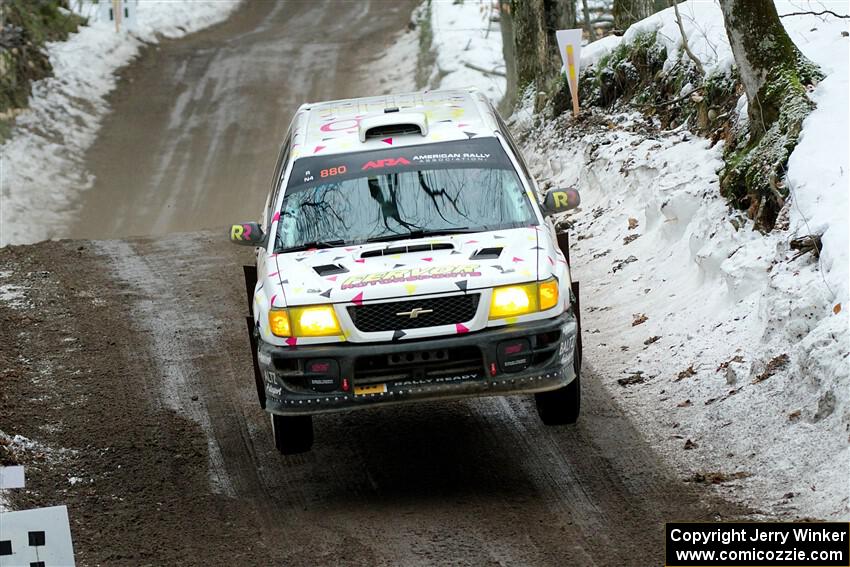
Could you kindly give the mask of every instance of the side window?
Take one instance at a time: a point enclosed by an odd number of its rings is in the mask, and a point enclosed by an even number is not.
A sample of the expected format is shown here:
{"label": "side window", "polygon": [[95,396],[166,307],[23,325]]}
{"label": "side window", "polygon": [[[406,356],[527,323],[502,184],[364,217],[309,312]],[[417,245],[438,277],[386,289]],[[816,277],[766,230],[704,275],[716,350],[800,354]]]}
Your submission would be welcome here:
{"label": "side window", "polygon": [[274,209],[281,190],[281,179],[284,173],[290,154],[290,140],[288,137],[282,146],[272,180],[271,190],[267,204],[267,209],[264,216],[264,227],[267,233],[271,227],[271,220],[274,214]]}

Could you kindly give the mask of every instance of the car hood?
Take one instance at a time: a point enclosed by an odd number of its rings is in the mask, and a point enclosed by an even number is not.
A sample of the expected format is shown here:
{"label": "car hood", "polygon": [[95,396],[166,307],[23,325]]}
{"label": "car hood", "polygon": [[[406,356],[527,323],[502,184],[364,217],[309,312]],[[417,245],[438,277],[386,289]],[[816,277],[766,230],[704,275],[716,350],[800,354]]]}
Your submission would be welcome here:
{"label": "car hood", "polygon": [[526,227],[490,232],[423,238],[281,254],[274,255],[272,265],[277,271],[268,275],[268,284],[282,296],[286,306],[322,303],[355,302],[437,293],[456,292],[531,281],[549,276],[540,272],[553,265],[556,253],[545,227]]}

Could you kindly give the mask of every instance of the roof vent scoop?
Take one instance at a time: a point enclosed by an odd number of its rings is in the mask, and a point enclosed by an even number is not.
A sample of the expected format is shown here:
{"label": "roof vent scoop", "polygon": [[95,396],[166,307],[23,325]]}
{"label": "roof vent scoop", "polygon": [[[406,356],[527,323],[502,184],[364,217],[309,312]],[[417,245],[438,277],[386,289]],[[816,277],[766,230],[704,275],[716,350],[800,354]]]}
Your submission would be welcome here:
{"label": "roof vent scoop", "polygon": [[359,122],[359,140],[364,143],[367,139],[389,137],[410,134],[419,134],[426,137],[428,133],[427,117],[424,113],[416,112],[391,112],[364,118]]}

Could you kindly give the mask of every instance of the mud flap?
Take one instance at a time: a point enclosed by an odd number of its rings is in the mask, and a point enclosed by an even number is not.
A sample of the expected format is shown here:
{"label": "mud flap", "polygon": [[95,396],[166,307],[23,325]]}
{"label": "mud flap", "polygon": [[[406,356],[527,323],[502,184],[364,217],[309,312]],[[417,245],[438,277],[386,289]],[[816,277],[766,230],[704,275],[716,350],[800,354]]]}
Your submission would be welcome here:
{"label": "mud flap", "polygon": [[569,238],[569,232],[558,232],[556,236],[557,236],[557,243],[561,251],[564,255],[568,266],[570,265]]}
{"label": "mud flap", "polygon": [[[578,281],[571,281],[572,294],[574,298],[573,308],[577,326],[577,347],[578,359],[575,365],[577,374],[581,368],[582,352],[581,330],[580,313],[580,287]],[[557,233],[557,242],[560,249],[564,255],[568,266],[570,266],[569,233],[565,231]]]}
{"label": "mud flap", "polygon": [[576,361],[575,368],[576,372],[579,373],[582,361],[582,348],[580,312],[580,297],[579,293],[580,289],[579,282],[573,281],[571,284],[572,292],[575,299],[573,304],[574,314],[576,319],[577,331],[576,342],[577,340],[577,356],[578,360]]}
{"label": "mud flap", "polygon": [[247,295],[248,311],[246,322],[250,345],[255,380],[259,402],[261,407],[265,410],[266,404],[266,397],[264,383],[258,360],[258,346],[255,326],[252,314],[252,310],[253,296],[257,281],[257,270],[255,266],[244,265],[243,270]]}

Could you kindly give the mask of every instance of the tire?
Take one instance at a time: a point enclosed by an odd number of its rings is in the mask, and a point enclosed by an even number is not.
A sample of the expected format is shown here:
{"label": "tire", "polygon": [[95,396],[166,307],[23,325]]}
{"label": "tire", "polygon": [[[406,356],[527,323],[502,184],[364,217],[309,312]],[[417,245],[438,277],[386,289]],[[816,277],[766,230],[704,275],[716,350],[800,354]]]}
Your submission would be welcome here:
{"label": "tire", "polygon": [[580,377],[582,354],[580,327],[578,327],[576,344],[574,349],[573,366],[575,377],[573,381],[564,387],[554,390],[535,394],[536,409],[541,420],[545,425],[558,425],[573,424],[577,422],[580,412],[580,401],[581,396]]}
{"label": "tire", "polygon": [[577,374],[571,383],[559,389],[535,394],[536,409],[541,420],[545,425],[558,425],[573,424],[577,422],[580,412],[580,375]]}
{"label": "tire", "polygon": [[304,416],[282,416],[271,413],[272,430],[274,438],[275,446],[281,454],[288,455],[296,454],[306,452],[310,450],[314,441],[312,416],[308,415]]}

